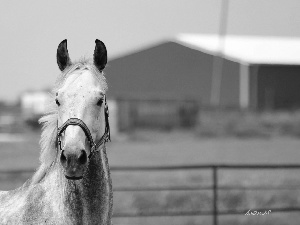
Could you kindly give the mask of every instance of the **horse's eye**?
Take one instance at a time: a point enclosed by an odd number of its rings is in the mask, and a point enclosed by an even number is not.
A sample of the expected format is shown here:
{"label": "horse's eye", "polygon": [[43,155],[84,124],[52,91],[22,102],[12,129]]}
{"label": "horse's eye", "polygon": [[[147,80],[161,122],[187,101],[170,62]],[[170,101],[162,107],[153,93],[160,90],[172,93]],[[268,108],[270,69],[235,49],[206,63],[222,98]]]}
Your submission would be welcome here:
{"label": "horse's eye", "polygon": [[100,99],[97,103],[98,106],[101,106],[103,103],[103,99]]}
{"label": "horse's eye", "polygon": [[59,105],[60,107],[60,104],[58,100],[56,98],[55,101],[58,107]]}

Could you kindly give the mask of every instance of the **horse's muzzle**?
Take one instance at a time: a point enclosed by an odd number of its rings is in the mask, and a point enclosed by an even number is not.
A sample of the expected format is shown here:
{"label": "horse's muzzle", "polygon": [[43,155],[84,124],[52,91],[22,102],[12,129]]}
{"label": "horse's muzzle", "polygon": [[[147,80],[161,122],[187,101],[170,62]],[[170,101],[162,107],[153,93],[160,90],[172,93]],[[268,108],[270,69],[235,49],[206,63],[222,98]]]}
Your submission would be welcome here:
{"label": "horse's muzzle", "polygon": [[62,150],[61,153],[60,160],[61,164],[64,169],[66,178],[68,179],[75,180],[82,179],[86,166],[88,159],[87,154],[85,150],[81,150],[78,154],[71,152]]}

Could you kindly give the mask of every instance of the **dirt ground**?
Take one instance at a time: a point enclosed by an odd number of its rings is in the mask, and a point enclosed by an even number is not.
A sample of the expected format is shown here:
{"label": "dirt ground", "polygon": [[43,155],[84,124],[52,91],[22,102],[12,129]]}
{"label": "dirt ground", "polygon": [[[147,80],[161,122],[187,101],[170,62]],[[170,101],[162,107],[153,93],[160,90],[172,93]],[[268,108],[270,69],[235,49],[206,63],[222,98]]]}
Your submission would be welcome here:
{"label": "dirt ground", "polygon": [[[191,132],[176,131],[172,132],[147,131],[141,130],[128,135],[120,135],[116,137],[112,137],[112,142],[107,144],[107,148],[110,166],[143,166],[166,165],[203,164],[216,164],[220,163],[237,164],[266,164],[270,163],[287,164],[300,164],[300,139],[285,137],[279,137],[267,139],[248,139],[226,138],[201,138],[197,137]],[[35,134],[26,134],[23,138],[17,137],[16,142],[10,141],[4,141],[0,142],[0,170],[29,169],[35,169],[39,164],[38,158],[39,156],[39,133]]]}

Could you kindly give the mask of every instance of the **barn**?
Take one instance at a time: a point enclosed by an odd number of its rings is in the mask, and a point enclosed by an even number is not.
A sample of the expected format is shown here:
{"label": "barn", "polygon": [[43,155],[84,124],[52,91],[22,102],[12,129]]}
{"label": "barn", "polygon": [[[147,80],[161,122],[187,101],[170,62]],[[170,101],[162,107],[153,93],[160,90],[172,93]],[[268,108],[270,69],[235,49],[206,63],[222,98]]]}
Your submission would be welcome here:
{"label": "barn", "polygon": [[[218,36],[214,35],[186,35],[182,34],[178,38],[183,45],[211,55],[217,55],[222,50],[222,56],[224,62],[220,88],[220,105],[228,105],[233,104],[242,108],[248,108],[257,110],[294,109],[300,107],[300,94],[298,90],[300,86],[300,38],[278,37],[244,36],[228,35],[223,39],[221,44]],[[228,93],[233,92],[236,98]]]}
{"label": "barn", "polygon": [[[164,101],[181,103],[168,108],[161,106],[164,104],[153,104],[132,110],[135,118],[139,115],[151,110],[161,114],[171,115],[174,110],[179,114],[186,106],[190,109],[187,115],[195,114],[198,106],[207,107],[214,105],[213,97],[218,96],[217,105],[222,107],[239,108],[258,110],[293,109],[300,107],[300,94],[299,90],[300,84],[300,38],[274,37],[244,36],[227,35],[223,40],[216,35],[192,34],[182,34],[171,40],[156,44],[127,55],[109,60],[106,72],[109,85],[109,96],[122,102],[127,101],[143,102]],[[222,72],[216,75],[214,66],[217,58],[222,60]],[[193,104],[183,106],[181,102],[192,102],[197,103],[197,107]],[[120,108],[131,108],[127,103]],[[163,121],[169,120],[165,116]],[[153,118],[153,114],[148,116]]]}

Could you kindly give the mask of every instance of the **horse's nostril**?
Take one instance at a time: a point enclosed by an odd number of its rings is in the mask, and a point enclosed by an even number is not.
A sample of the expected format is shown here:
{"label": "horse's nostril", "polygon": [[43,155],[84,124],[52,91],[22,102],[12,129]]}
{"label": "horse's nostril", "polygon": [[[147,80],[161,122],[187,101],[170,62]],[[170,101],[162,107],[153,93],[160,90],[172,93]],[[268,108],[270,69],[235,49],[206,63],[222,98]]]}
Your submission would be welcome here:
{"label": "horse's nostril", "polygon": [[67,163],[67,159],[65,155],[64,154],[64,150],[62,150],[60,160],[62,165],[65,167]]}
{"label": "horse's nostril", "polygon": [[86,151],[82,150],[81,149],[81,153],[78,158],[78,162],[81,164],[85,164],[87,161],[87,156]]}

